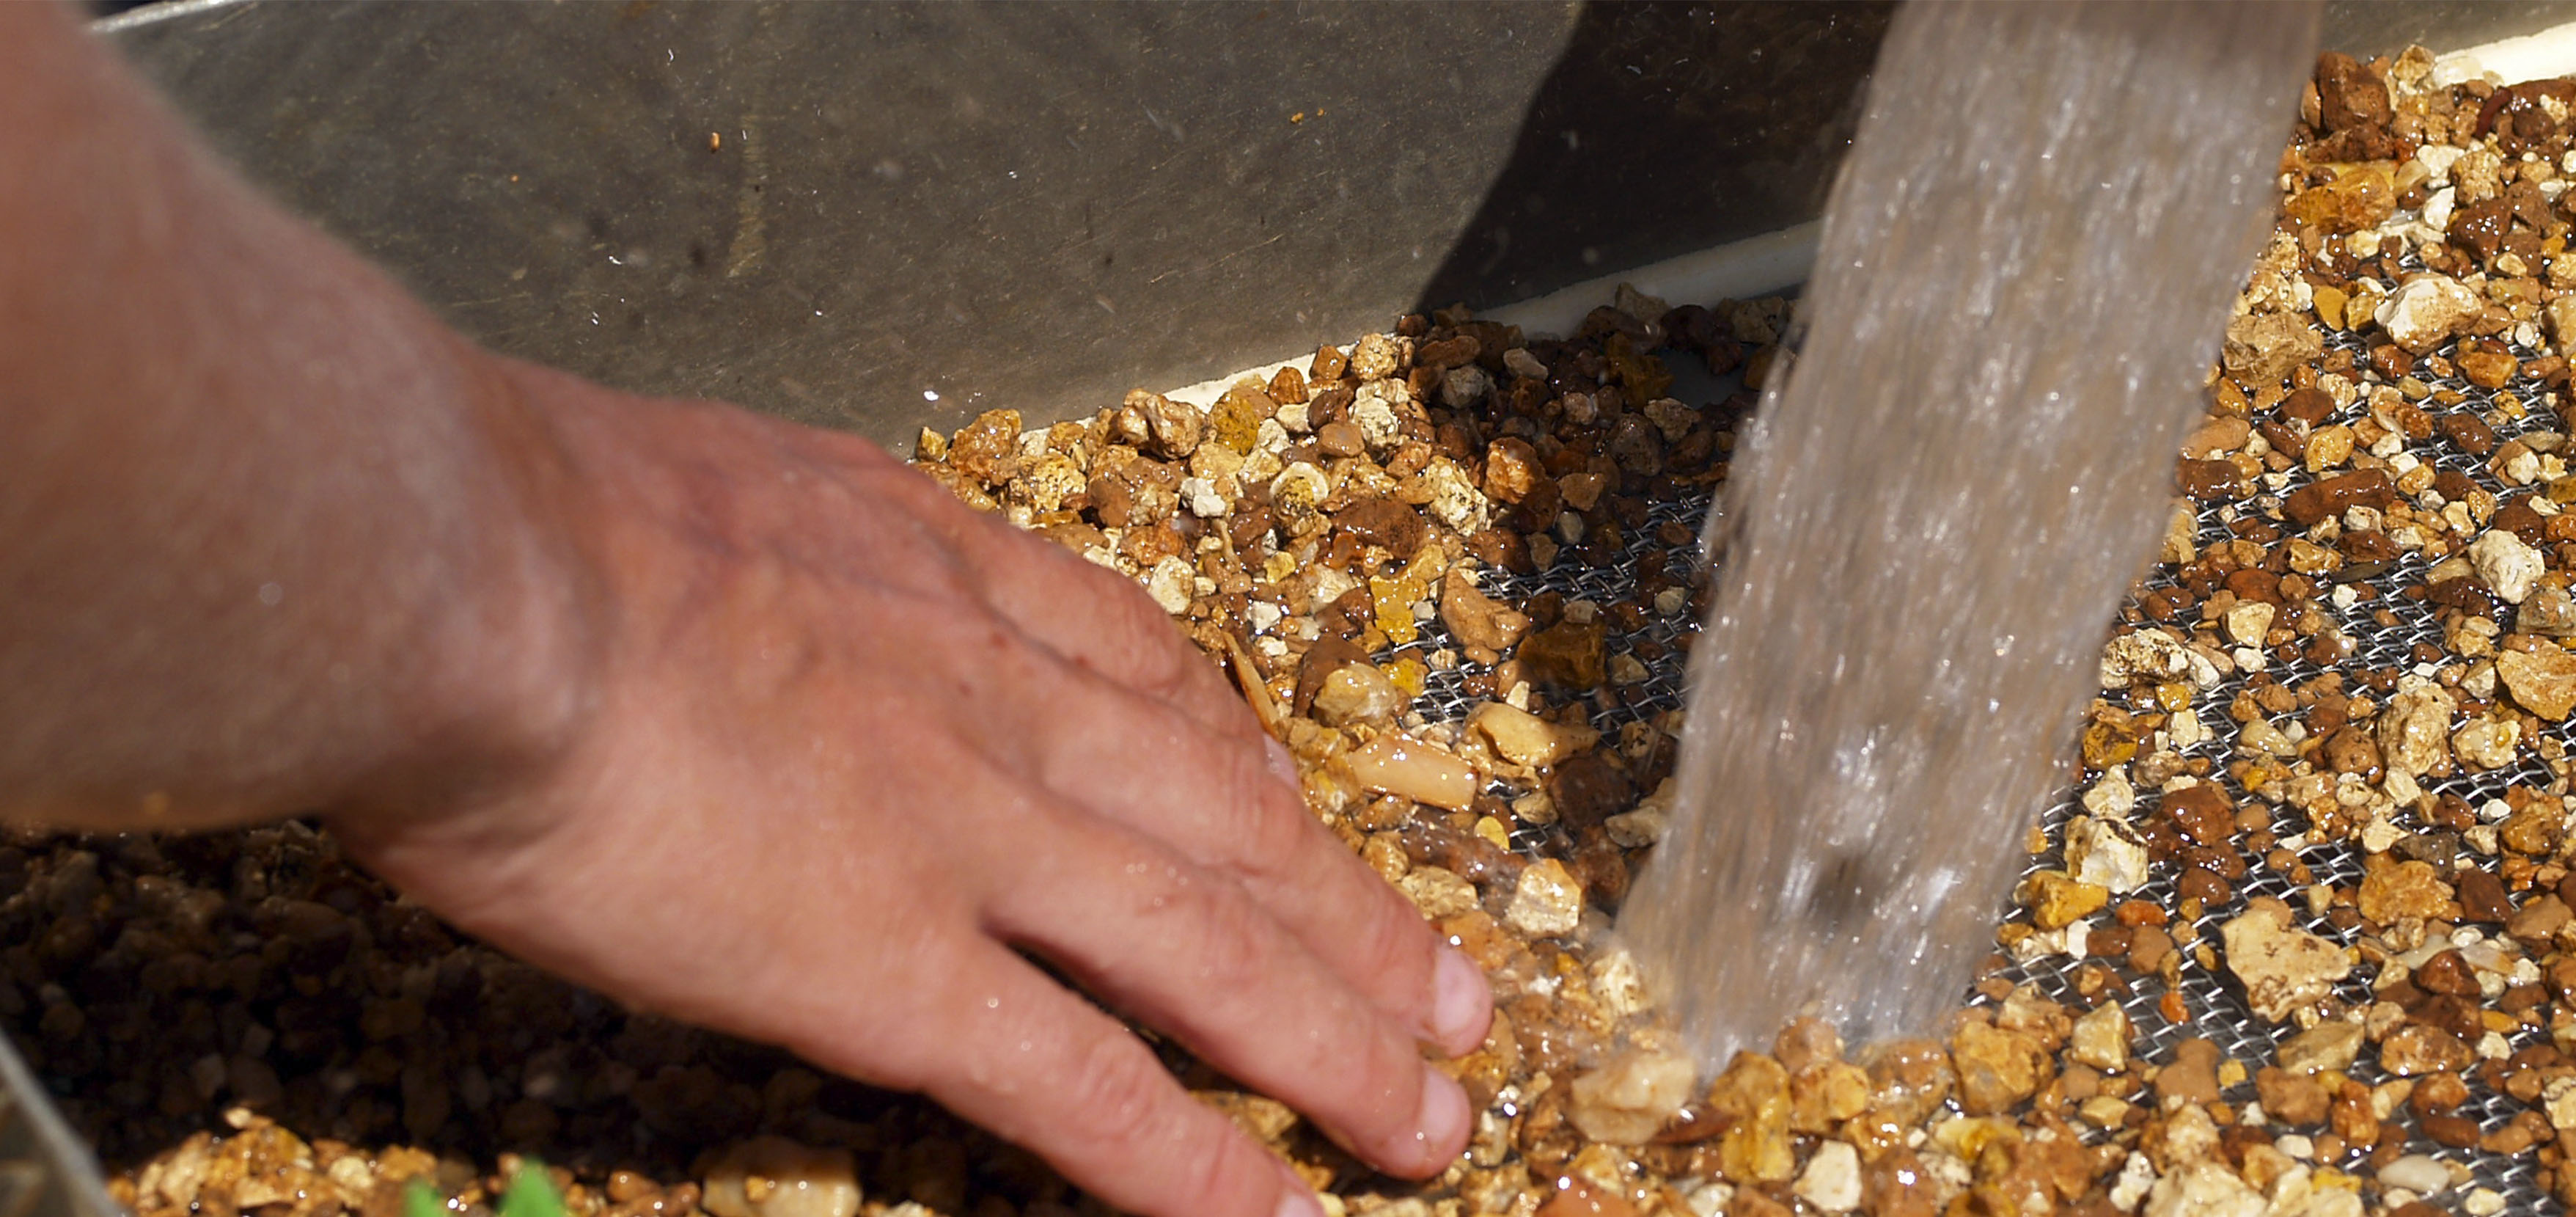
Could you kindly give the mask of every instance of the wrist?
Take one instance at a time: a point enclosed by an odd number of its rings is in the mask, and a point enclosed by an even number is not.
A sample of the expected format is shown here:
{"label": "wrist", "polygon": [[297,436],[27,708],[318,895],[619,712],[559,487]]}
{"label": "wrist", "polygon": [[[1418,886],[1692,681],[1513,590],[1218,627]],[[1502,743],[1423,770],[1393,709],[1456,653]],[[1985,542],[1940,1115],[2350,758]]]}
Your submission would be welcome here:
{"label": "wrist", "polygon": [[471,513],[487,531],[474,568],[455,570],[449,606],[424,632],[417,730],[344,802],[350,813],[367,817],[428,818],[500,801],[556,769],[578,742],[599,701],[608,600],[598,541],[599,499],[568,432],[582,404],[566,386],[603,393],[581,381],[475,349],[458,339],[464,410],[491,472]]}

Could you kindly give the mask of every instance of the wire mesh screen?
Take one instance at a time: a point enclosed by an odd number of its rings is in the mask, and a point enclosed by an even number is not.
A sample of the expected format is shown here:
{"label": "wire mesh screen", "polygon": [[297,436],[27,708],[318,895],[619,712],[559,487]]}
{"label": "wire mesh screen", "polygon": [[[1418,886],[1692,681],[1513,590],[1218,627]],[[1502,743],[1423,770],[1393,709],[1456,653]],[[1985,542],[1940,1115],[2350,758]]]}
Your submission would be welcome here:
{"label": "wire mesh screen", "polygon": [[[2238,1106],[2254,1100],[2253,1071],[2274,1061],[2279,1043],[2302,1030],[2294,1021],[2275,1025],[2255,1015],[2222,962],[2207,966],[2184,949],[2177,987],[2188,1017],[2177,1023],[2158,1004],[2169,986],[2109,961],[2056,952],[2016,961],[1989,975],[2081,1009],[2094,1003],[2077,993],[2077,976],[2088,964],[2121,977],[2106,997],[2119,1003],[2136,1030],[2130,1051],[2151,1066],[2170,1063],[2181,1040],[2205,1037],[2247,1073],[2221,1097]],[[2430,672],[2419,647],[2442,648],[2441,607],[2397,593],[2426,582],[2427,563],[2411,550],[2399,560],[2332,576],[2340,584],[2368,584],[2378,594],[2340,609],[2322,593],[2317,605],[2354,644],[2348,657],[2328,668],[2307,657],[2267,660],[2263,675],[2291,687],[2325,672],[2383,668]],[[1655,502],[1616,560],[1596,567],[1578,560],[1572,547],[1536,575],[1489,571],[1484,590],[1499,597],[1520,598],[1546,593],[1606,606],[1635,597],[1641,559],[1660,553],[1669,570],[1689,570],[1698,560],[1698,536],[1710,499]],[[1608,615],[1608,653],[1639,655],[1645,679],[1594,691],[1587,703],[1591,724],[1613,740],[1629,722],[1658,723],[1667,712],[1685,707],[1686,636],[1698,630],[1696,608],[1624,628]],[[2295,851],[2311,877],[2302,885],[2266,866],[2250,866],[2225,900],[2206,904],[2191,929],[2214,947],[2222,924],[2244,912],[2249,900],[2269,895],[2290,907],[2297,925],[2343,947],[2355,944],[2361,931],[2337,926],[2304,897],[2309,885],[2355,886],[2364,874],[2362,843],[2315,839]],[[2465,1168],[2470,1179],[2445,1194],[2453,1200],[2474,1188],[2492,1189],[2508,1211],[2532,1211],[2548,1204],[2534,1157],[2440,1147],[2399,1116],[2385,1137],[2405,1137],[2404,1149]],[[2515,416],[2496,409],[2495,394],[2454,376],[2419,373],[2430,391],[2418,404],[2435,415],[2473,411],[2488,420],[2499,442],[2554,431],[2556,415],[2536,408]],[[2250,681],[2241,668],[2192,698],[2209,736],[2175,752],[2212,762],[2207,780],[2223,783],[2240,805],[2261,805],[2224,773],[2239,736],[2225,710]],[[2554,777],[2527,747],[2512,767],[2423,778],[2422,789],[2484,809],[2510,786],[2549,787]],[[2319,477],[2294,464],[2284,484],[2251,498],[2196,507],[2196,542],[2204,548],[2233,539],[2230,525],[2252,514],[2278,518],[2281,499]],[[1458,722],[1479,699],[1465,687],[1470,666],[1436,665],[1414,709],[1429,723]],[[2068,820],[2085,813],[2075,786],[2058,791],[2036,817],[2050,848],[2030,858],[2023,874],[2067,866],[2061,851]],[[2508,490],[2485,464],[2437,434],[2407,446],[2417,460],[2464,475],[2491,494]],[[2525,1107],[2510,1096],[2473,1083],[2469,1100],[2454,1113],[2493,1133]],[[2157,862],[2146,886],[2125,896],[2175,910],[2180,863]],[[2368,1006],[2375,969],[2365,964],[2343,979],[2335,995],[2356,1009]],[[1533,853],[1562,847],[1561,829],[1523,825],[1513,831],[1514,846]],[[2159,564],[2132,594],[2129,610],[2147,593],[2174,585],[2174,567]],[[2344,1072],[2370,1086],[2391,1079],[2370,1053]],[[2505,1035],[2515,1050],[2550,1042],[2545,1029],[2523,1025]],[[2328,348],[2349,350],[2362,367],[2363,341],[2349,332],[2328,334]],[[2286,834],[2301,827],[2301,813],[2285,805],[2276,811],[2275,825]],[[2411,834],[2436,831],[2402,808],[2395,822]],[[2368,414],[2365,398],[2338,410],[2332,420],[2348,422]],[[1449,646],[1437,621],[1427,623],[1424,646]],[[2537,743],[2553,753],[2563,744],[2563,731],[2552,727]],[[1963,993],[1963,1005],[1993,1004],[1991,996]],[[2528,361],[2542,352],[2516,345],[2513,354]],[[2445,389],[2461,397],[2446,407],[2435,396]],[[2287,728],[2298,710],[2272,719]],[[1999,909],[1998,925],[2015,915]]]}

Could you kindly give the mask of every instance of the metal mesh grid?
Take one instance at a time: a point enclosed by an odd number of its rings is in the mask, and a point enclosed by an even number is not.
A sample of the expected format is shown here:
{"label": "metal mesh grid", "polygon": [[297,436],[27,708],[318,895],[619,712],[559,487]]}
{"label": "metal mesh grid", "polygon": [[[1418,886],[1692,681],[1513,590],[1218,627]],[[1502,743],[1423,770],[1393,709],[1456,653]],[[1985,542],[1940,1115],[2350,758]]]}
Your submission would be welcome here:
{"label": "metal mesh grid", "polygon": [[[1641,560],[1650,552],[1662,554],[1669,572],[1688,572],[1699,563],[1697,533],[1712,500],[1705,495],[1651,504],[1643,526],[1627,532],[1626,543],[1615,561],[1599,567],[1587,566],[1570,548],[1550,569],[1532,575],[1490,570],[1480,586],[1486,594],[1513,604],[1544,592],[1558,593],[1569,603],[1586,599],[1604,609],[1606,654],[1639,654],[1647,675],[1642,682],[1610,686],[1587,702],[1589,723],[1613,742],[1630,722],[1654,723],[1665,714],[1685,707],[1686,640],[1700,630],[1696,612],[1690,607],[1671,617],[1650,613],[1638,629],[1624,631],[1606,610],[1612,604],[1635,597]],[[1481,699],[1465,688],[1467,675],[1486,669],[1462,663],[1452,668],[1432,670],[1413,708],[1429,723],[1459,723]],[[1520,824],[1511,833],[1514,847],[1529,854],[1545,853],[1566,843],[1561,829]],[[1679,524],[1690,539],[1677,544],[1658,539],[1662,525]],[[1426,644],[1446,645],[1445,629],[1435,620],[1424,627]],[[1525,793],[1517,788],[1497,787],[1505,795]]]}
{"label": "metal mesh grid", "polygon": [[[2184,948],[2178,989],[2190,1017],[2177,1024],[2157,1008],[2166,986],[2098,960],[2130,987],[2116,999],[2136,1028],[2131,1053],[2152,1065],[2170,1064],[2182,1039],[2204,1037],[2247,1069],[2248,1078],[2222,1095],[2232,1105],[2253,1100],[2252,1071],[2274,1060],[2277,1044],[2300,1030],[2294,1022],[2276,1027],[2255,1016],[2223,967],[2202,967]],[[1689,571],[1698,558],[1696,536],[1710,498],[1655,503],[1615,563],[1588,567],[1570,550],[1539,575],[1490,572],[1484,590],[1509,599],[1550,592],[1607,606],[1635,594],[1639,558],[1659,550],[1672,571]],[[2395,594],[2424,582],[2426,563],[2412,552],[2367,580],[2379,594],[2346,610],[2318,604],[2354,642],[2353,653],[2334,670],[2416,666],[2409,653],[2418,643],[2441,644],[2438,607]],[[1673,617],[1650,616],[1641,629],[1623,632],[1610,621],[1607,650],[1614,656],[1648,639],[1661,647],[1643,683],[1591,701],[1590,722],[1612,740],[1624,725],[1682,707],[1687,652],[1680,643],[1699,628],[1694,611]],[[2476,1186],[2495,1190],[2510,1213],[2550,1208],[2533,1155],[2503,1155],[2442,1147],[2421,1136],[2405,1116],[2389,1121],[2410,1134],[2404,1150],[2465,1166],[2471,1179],[2433,1200],[2453,1202]],[[2360,936],[2309,912],[2299,886],[2257,864],[2192,925],[2214,949],[2220,927],[2257,895],[2280,898],[2306,930],[2348,947]],[[2235,747],[2237,725],[2224,711],[2248,679],[2241,671],[2194,697],[2193,708],[2214,731],[2210,739],[2177,751],[2186,758],[2205,757],[2242,805],[2254,802],[2222,772]],[[2427,397],[2416,403],[2436,416],[2465,410],[2483,415],[2499,442],[2552,428],[2554,416],[2536,407],[2517,420],[2495,412],[2493,394],[2455,376],[2437,378],[2417,374],[2430,389],[2458,391],[2465,400],[2445,408]],[[2424,791],[2456,795],[2477,808],[2515,784],[2546,787],[2553,777],[2525,747],[2513,768],[2421,780]],[[2087,961],[2056,953],[1991,974],[2080,1008],[2075,977]],[[1430,723],[1458,723],[1477,700],[1463,685],[1470,666],[1435,669],[1414,709]],[[2295,466],[2285,486],[2254,499],[2199,507],[2196,538],[2202,547],[2232,539],[2228,524],[2317,479]],[[2363,847],[2357,841],[2313,842],[2298,853],[2315,883],[2350,887],[2363,876]],[[2065,865],[2059,848],[2067,822],[2083,810],[2071,785],[2053,795],[2038,819],[2052,845],[2029,859],[2023,873]],[[2418,460],[2465,474],[2490,493],[2507,489],[2476,459],[2437,438],[2408,446]],[[2524,1107],[2517,1099],[2473,1083],[2471,1097],[2454,1113],[2494,1132]],[[2175,910],[2178,864],[2158,863],[2147,886],[2126,895]],[[2291,662],[2268,658],[2265,673],[2280,684],[2295,685],[2328,670],[2303,656]],[[2357,1007],[2369,1004],[2374,969],[2362,965],[2339,986],[2337,996]],[[1521,827],[1513,835],[1514,846],[1535,853],[1563,845],[1559,830]],[[2390,1080],[2370,1053],[2345,1072],[2368,1085]],[[2525,1027],[2506,1037],[2514,1050],[2548,1042],[2546,1031]],[[2174,583],[2172,568],[2159,566],[2129,599]],[[2305,827],[2297,810],[2276,808],[2276,827],[2286,834]],[[1675,545],[1658,538],[1658,525],[1677,521],[1691,540]],[[2358,335],[2329,332],[2329,346],[2363,354]],[[1425,624],[1424,647],[1449,645],[1438,621]],[[2357,402],[2332,416],[2339,422],[2366,416],[2366,404]],[[2564,745],[2567,729],[2553,726],[2542,739]],[[2430,830],[2408,813],[2398,823],[2411,831]],[[2515,356],[2528,361],[2541,353],[2516,344]],[[1971,992],[1962,1004],[1992,1004]],[[2295,713],[2275,717],[2274,726],[2286,726]]]}
{"label": "metal mesh grid", "polygon": [[[2138,1032],[2132,1049],[2153,1064],[2170,1063],[2177,1042],[2198,1035],[2251,1070],[2273,1060],[2277,1043],[2300,1030],[2294,1023],[2275,1027],[2253,1014],[2240,987],[2224,977],[2224,966],[2205,968],[2185,952],[2178,987],[2190,1018],[2175,1024],[2156,1008],[2163,984],[2139,984],[2118,1001]],[[2411,552],[2368,582],[2380,594],[2345,611],[2318,602],[2355,644],[2351,655],[2332,670],[2350,672],[2367,667],[2416,668],[2410,652],[2418,643],[2442,644],[2438,607],[2396,595],[2399,589],[2424,584],[2427,565]],[[2465,1166],[2472,1177],[2450,1195],[2485,1186],[2501,1194],[2510,1213],[2550,1208],[2533,1155],[2503,1155],[2438,1146],[2402,1119],[2395,1124],[2411,1133],[2404,1150]],[[2243,912],[2250,898],[2269,895],[2285,902],[2302,928],[2347,947],[2361,936],[2310,912],[2297,884],[2259,864],[2234,884],[2230,900],[2207,906],[2193,927],[2214,946],[2220,925]],[[2495,411],[2492,392],[2455,377],[2419,374],[2429,389],[2459,392],[2465,400],[2443,408],[2429,394],[2417,404],[2436,416],[2463,411],[2480,414],[2494,427],[2498,442],[2551,429],[2555,417],[2537,408],[2514,420]],[[2512,767],[2474,774],[2459,766],[2448,777],[2421,781],[2427,793],[2455,795],[2477,808],[2515,785],[2548,786],[2553,776],[2524,748]],[[2204,722],[2223,729],[2180,754],[2208,757],[2218,771],[2235,749],[2235,725],[2223,709],[2249,682],[2241,671],[2193,700]],[[2364,874],[2362,844],[2355,840],[2314,842],[2298,854],[2316,884],[2355,886]],[[2014,984],[2031,983],[2056,1000],[2071,1001],[2080,961],[2059,953],[1997,973]],[[2456,470],[2493,494],[2508,490],[2483,462],[2438,439],[2411,444],[2407,450],[2439,470]],[[2063,828],[2082,809],[2072,788],[2055,795],[2039,819],[2053,847],[2029,860],[2024,873],[2062,865]],[[2525,1106],[2509,1096],[2472,1083],[2470,1098],[2454,1114],[2477,1121],[2482,1132],[2494,1132]],[[2226,526],[2265,499],[2229,505],[2204,505],[2197,514],[2196,540],[2202,547],[2232,538]],[[2174,910],[2177,866],[2158,865],[2148,886],[2132,895]],[[2302,655],[2293,662],[2271,661],[2266,673],[2283,685],[2295,685],[2328,670]],[[2336,988],[2337,997],[2358,1007],[2370,1003],[2373,967],[2359,966]],[[2366,1053],[2345,1072],[2370,1086],[2393,1079]],[[2523,1027],[2505,1037],[2514,1050],[2549,1042],[2546,1030]],[[2317,478],[2297,467],[2272,502]],[[2329,333],[2329,347],[2363,353],[2356,335]],[[2276,808],[2276,823],[2286,830],[2304,827],[2295,808]],[[2250,1078],[2222,1096],[2233,1104],[2254,1098]],[[2171,570],[2160,566],[2140,590],[2172,585]],[[2412,832],[2435,828],[2402,811],[2396,823]],[[2225,783],[2242,805],[2250,796],[2216,770],[2206,779]],[[2334,416],[2344,422],[2367,413],[2358,402]],[[2541,739],[2565,743],[2565,729],[2545,727]],[[2514,355],[2528,361],[2541,352],[2515,345]],[[2273,726],[2286,726],[2296,713],[2273,717]]]}

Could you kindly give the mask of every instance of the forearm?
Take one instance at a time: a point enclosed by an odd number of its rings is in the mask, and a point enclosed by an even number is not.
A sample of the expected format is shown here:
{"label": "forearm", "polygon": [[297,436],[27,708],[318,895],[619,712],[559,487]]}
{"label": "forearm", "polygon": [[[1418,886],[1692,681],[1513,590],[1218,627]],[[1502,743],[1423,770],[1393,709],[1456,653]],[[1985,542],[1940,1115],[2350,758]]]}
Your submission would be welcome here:
{"label": "forearm", "polygon": [[195,824],[420,797],[448,804],[510,766],[538,762],[581,713],[580,565],[560,524],[568,511],[542,419],[520,405],[510,373],[441,326],[355,257],[265,203],[194,148],[146,90],[52,5],[0,5],[0,344],[0,589],[0,815],[100,826]]}

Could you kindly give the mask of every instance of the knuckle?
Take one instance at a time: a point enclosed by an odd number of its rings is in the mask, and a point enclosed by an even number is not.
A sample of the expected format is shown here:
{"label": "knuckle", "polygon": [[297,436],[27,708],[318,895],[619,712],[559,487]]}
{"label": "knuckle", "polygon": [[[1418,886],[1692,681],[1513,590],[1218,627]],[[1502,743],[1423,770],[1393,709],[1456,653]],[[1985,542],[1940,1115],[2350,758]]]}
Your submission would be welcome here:
{"label": "knuckle", "polygon": [[[1196,676],[1196,659],[1181,652],[1183,645],[1170,636],[1168,622],[1148,622],[1138,626],[1121,628],[1130,636],[1124,650],[1125,680],[1136,693],[1161,703],[1175,704],[1189,692]],[[1161,608],[1147,600],[1142,608],[1160,617]]]}
{"label": "knuckle", "polygon": [[1411,902],[1380,884],[1371,884],[1376,889],[1364,905],[1350,940],[1353,966],[1363,975],[1374,977],[1392,993],[1409,996],[1408,1005],[1429,1006],[1431,973],[1436,963],[1436,940]]}
{"label": "knuckle", "polygon": [[1122,679],[1138,692],[1167,702],[1197,690],[1216,672],[1188,642],[1170,615],[1131,579],[1076,558],[1084,578],[1094,583],[1098,626],[1104,639],[1114,644],[1120,656]]}
{"label": "knuckle", "polygon": [[1276,931],[1268,917],[1246,894],[1230,889],[1211,892],[1195,903],[1196,925],[1195,961],[1207,992],[1244,994],[1255,990],[1272,971]]}
{"label": "knuckle", "polygon": [[1187,1113],[1173,1113],[1169,1106],[1180,1099],[1177,1086],[1148,1051],[1122,1030],[1100,1035],[1081,1053],[1065,1092],[1087,1138],[1108,1151],[1104,1157],[1161,1141],[1177,1117],[1185,1120]]}
{"label": "knuckle", "polygon": [[1250,875],[1266,878],[1287,878],[1317,848],[1319,826],[1271,770],[1262,748],[1228,743],[1226,790],[1236,804],[1242,807],[1240,861]]}
{"label": "knuckle", "polygon": [[1422,1097],[1423,1069],[1417,1050],[1404,1037],[1384,1033],[1370,1035],[1347,1057],[1356,1067],[1341,1078],[1348,1090],[1343,1123],[1355,1143],[1375,1146],[1378,1161],[1399,1161],[1417,1152],[1412,1143],[1416,1129],[1412,1126]]}
{"label": "knuckle", "polygon": [[1096,598],[1101,607],[1102,625],[1122,637],[1170,630],[1169,617],[1135,580],[1108,568],[1075,557],[1065,568],[1070,578],[1086,586],[1080,589]]}
{"label": "knuckle", "polygon": [[1240,1135],[1229,1126],[1218,1127],[1211,1124],[1206,1131],[1189,1138],[1193,1143],[1183,1157],[1187,1164],[1177,1182],[1192,1212],[1214,1211],[1227,1198],[1243,1193],[1241,1164],[1247,1148],[1240,1143]]}
{"label": "knuckle", "polygon": [[1423,1066],[1409,1038],[1391,1031],[1373,1012],[1355,1004],[1336,1023],[1337,1031],[1325,1048],[1299,1070],[1297,1105],[1375,1161],[1386,1162],[1404,1154],[1413,1132],[1411,1125],[1419,1101]]}

